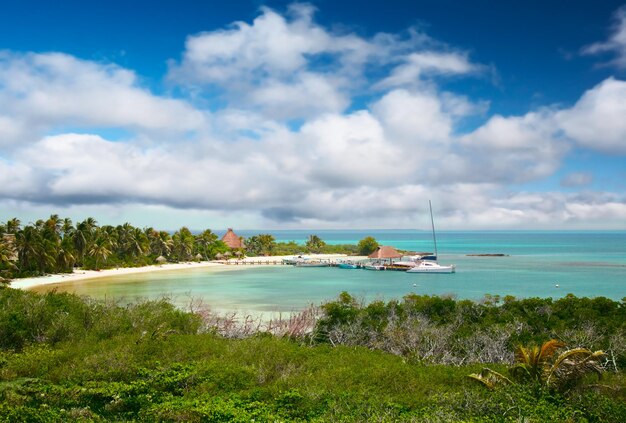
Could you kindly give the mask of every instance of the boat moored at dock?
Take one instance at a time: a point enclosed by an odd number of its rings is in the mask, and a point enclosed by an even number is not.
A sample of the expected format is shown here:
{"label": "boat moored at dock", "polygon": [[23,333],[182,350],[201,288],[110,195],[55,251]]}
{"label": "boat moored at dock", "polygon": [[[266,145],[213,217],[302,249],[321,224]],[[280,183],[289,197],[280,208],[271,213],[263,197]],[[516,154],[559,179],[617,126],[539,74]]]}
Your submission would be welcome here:
{"label": "boat moored at dock", "polygon": [[455,273],[456,267],[455,265],[444,266],[440,265],[436,262],[428,260],[423,260],[415,266],[411,268],[406,271],[408,273]]}

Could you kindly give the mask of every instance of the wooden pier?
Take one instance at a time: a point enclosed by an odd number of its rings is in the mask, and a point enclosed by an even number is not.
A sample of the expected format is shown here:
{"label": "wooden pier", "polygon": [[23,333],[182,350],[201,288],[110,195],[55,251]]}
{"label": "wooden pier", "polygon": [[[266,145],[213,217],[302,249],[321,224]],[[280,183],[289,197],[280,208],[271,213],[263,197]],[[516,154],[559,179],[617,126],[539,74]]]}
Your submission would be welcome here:
{"label": "wooden pier", "polygon": [[281,260],[260,260],[256,261],[250,260],[229,260],[227,261],[221,261],[220,263],[227,265],[243,266],[248,265],[253,265],[257,266],[262,265],[289,265]]}

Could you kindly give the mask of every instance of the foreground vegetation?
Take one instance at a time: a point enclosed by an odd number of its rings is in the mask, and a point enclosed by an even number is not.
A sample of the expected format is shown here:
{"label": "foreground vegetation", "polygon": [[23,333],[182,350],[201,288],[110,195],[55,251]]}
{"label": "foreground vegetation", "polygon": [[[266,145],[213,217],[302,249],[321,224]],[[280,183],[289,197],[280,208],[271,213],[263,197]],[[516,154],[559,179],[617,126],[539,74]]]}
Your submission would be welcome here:
{"label": "foreground vegetation", "polygon": [[[474,304],[435,297],[410,296],[401,302],[361,304],[347,294],[311,313],[288,320],[287,325],[269,324],[244,332],[231,318],[220,318],[196,304],[193,312],[178,310],[165,300],[126,305],[57,293],[40,294],[0,288],[0,421],[327,421],[575,421],[620,422],[626,420],[626,380],[620,366],[624,364],[624,353],[611,339],[624,335],[626,303],[602,299],[567,298],[562,301],[509,299],[503,304]],[[460,341],[476,330],[493,333],[491,344],[501,344],[501,326],[516,321],[524,326],[526,333],[504,341],[512,343],[528,339],[547,339],[549,334],[584,332],[586,324],[608,329],[595,343],[612,342],[616,365],[607,362],[602,385],[591,378],[564,392],[529,383],[507,384],[490,391],[466,377],[484,368],[471,357],[454,365],[444,365],[446,356],[415,354],[436,341],[436,328]],[[384,336],[394,337],[389,312],[394,309],[399,321],[409,322],[412,315],[430,323],[433,332],[417,331],[409,349],[387,352]],[[490,361],[491,370],[504,374],[511,361],[498,359]],[[448,326],[461,315],[469,315],[470,325],[456,324],[454,336]],[[567,313],[591,310],[577,319]],[[371,344],[373,333],[379,334],[377,345]],[[548,320],[547,326],[537,325],[537,319]]]}

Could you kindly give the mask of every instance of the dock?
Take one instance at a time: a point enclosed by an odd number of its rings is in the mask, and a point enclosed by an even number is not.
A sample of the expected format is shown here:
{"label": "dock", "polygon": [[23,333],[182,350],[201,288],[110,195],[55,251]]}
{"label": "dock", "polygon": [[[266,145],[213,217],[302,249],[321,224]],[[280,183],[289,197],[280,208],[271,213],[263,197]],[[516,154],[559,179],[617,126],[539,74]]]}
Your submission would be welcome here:
{"label": "dock", "polygon": [[[216,261],[219,263],[231,266],[294,266],[294,264],[281,260],[228,260]],[[384,268],[379,270],[394,271],[405,271],[408,269],[403,266],[396,266],[392,265],[384,265]],[[327,265],[327,267],[337,267],[342,262],[331,260],[326,261],[322,260],[321,262]],[[366,264],[360,263],[356,263],[358,269],[364,269]]]}

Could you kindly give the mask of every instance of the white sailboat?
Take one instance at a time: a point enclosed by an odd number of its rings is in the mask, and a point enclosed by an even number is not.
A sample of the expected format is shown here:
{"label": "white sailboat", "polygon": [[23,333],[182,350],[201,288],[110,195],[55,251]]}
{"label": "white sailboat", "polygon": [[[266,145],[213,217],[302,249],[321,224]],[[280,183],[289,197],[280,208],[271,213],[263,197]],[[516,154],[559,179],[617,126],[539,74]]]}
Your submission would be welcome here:
{"label": "white sailboat", "polygon": [[432,205],[429,199],[429,204],[433,237],[435,252],[435,260],[428,260],[422,259],[416,262],[415,266],[406,271],[408,273],[455,273],[456,269],[456,265],[443,266],[438,264],[436,260],[438,257],[437,244],[436,239],[434,222],[432,210]]}

